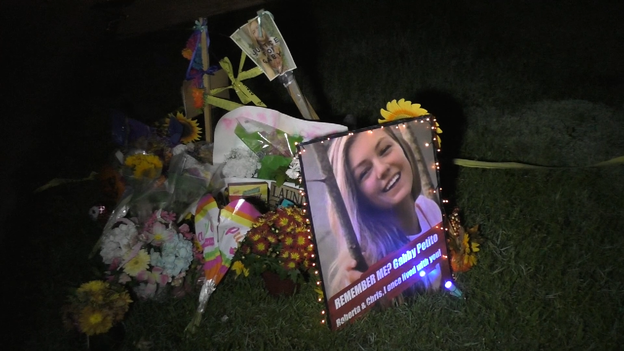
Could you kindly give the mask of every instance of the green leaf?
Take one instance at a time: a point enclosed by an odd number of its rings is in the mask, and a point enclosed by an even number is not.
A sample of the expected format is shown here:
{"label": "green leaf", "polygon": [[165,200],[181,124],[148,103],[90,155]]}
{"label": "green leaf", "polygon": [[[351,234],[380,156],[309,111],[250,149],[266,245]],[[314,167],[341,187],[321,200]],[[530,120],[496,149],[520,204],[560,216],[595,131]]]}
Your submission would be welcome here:
{"label": "green leaf", "polygon": [[276,177],[279,172],[280,168],[286,168],[280,173],[285,173],[285,171],[291,163],[291,158],[286,157],[279,155],[268,155],[263,157],[261,161],[261,166],[258,172],[258,178],[276,180]]}

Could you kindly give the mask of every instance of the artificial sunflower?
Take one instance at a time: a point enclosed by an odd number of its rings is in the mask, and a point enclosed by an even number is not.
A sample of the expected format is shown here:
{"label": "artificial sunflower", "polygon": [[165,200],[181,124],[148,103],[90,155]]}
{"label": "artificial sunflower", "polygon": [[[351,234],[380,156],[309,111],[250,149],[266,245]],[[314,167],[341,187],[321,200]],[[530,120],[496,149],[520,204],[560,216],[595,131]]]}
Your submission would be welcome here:
{"label": "artificial sunflower", "polygon": [[[418,117],[428,115],[430,114],[426,109],[422,108],[420,104],[412,104],[412,102],[404,99],[396,100],[396,99],[387,103],[386,110],[382,108],[380,111],[383,119],[378,119],[378,123],[384,123],[406,118]],[[441,148],[441,139],[439,135],[442,131],[437,121],[434,122],[436,133],[437,148]]]}
{"label": "artificial sunflower", "polygon": [[480,252],[480,244],[482,240],[478,232],[479,230],[479,225],[476,225],[465,230],[459,218],[459,209],[455,208],[449,216],[449,229],[450,237],[448,241],[449,244],[451,269],[452,268],[454,272],[464,272],[476,265],[477,261],[476,252]]}
{"label": "artificial sunflower", "polygon": [[377,123],[383,123],[397,120],[405,118],[417,117],[427,115],[428,111],[422,108],[420,104],[414,104],[410,101],[406,101],[405,99],[400,99],[397,103],[396,99],[387,103],[386,108],[388,110],[382,109],[379,111],[384,119],[379,119]]}
{"label": "artificial sunflower", "polygon": [[175,114],[169,114],[169,118],[165,121],[164,126],[165,130],[170,131],[171,119],[175,119],[182,126],[182,130],[180,136],[180,142],[184,144],[191,142],[200,140],[201,130],[197,121],[193,119],[185,117],[180,111]]}

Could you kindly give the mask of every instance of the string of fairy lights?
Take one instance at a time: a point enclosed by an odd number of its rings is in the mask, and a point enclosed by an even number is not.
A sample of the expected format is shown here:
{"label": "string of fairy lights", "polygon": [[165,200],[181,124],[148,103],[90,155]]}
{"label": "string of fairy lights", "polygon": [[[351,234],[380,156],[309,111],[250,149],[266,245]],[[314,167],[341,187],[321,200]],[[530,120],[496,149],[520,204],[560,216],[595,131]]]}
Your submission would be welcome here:
{"label": "string of fairy lights", "polygon": [[[430,122],[433,132],[431,142],[425,142],[423,146],[428,147],[433,145],[437,146],[436,151],[439,152],[441,151],[438,141],[435,134],[437,122],[436,117],[426,117],[419,120],[420,123]],[[454,296],[461,296],[461,291],[454,286],[453,282],[447,281],[444,285]],[[326,291],[322,286],[322,284],[319,271],[316,266],[316,262],[313,262],[312,264],[316,278],[316,284],[320,290]],[[303,199],[303,213],[307,214],[309,205],[306,201],[306,195],[304,190],[300,188],[299,193]],[[327,312],[324,308],[320,312],[321,316],[320,324],[326,324]],[[437,189],[433,188],[429,190],[435,194],[439,192],[441,195],[442,187],[438,187]],[[303,153],[307,150],[302,146],[300,146],[300,150],[295,158],[299,157]],[[440,163],[436,161],[433,167],[438,173],[440,169]],[[401,123],[394,126],[397,129],[402,128],[406,128],[406,123]],[[308,228],[308,239],[312,240],[311,228]],[[319,303],[323,303],[323,298],[319,296],[317,300]],[[355,132],[348,132],[345,136],[353,136]],[[309,214],[306,219],[306,224],[310,224]],[[302,184],[303,180],[301,174],[299,178],[299,183]],[[450,202],[446,199],[440,199],[445,204]],[[320,143],[331,140],[329,136],[326,140],[321,140]],[[310,243],[310,248],[314,250],[314,244]],[[368,130],[367,133],[372,134],[374,130]],[[447,259],[448,255],[442,255],[443,259]],[[448,231],[448,227],[444,227],[443,230]],[[383,129],[385,126],[381,125],[379,129]],[[315,259],[315,253],[310,256]],[[420,274],[421,278],[424,272],[423,270]],[[299,147],[299,142],[294,144]],[[446,217],[446,216],[443,211],[443,216]],[[439,229],[440,225],[435,227]]]}

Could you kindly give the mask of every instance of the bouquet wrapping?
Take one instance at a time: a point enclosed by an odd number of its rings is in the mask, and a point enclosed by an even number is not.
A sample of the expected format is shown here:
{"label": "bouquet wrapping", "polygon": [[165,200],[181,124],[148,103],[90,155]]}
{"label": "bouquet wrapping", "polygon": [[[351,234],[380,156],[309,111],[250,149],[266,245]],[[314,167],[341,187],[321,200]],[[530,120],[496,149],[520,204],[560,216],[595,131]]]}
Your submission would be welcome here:
{"label": "bouquet wrapping", "polygon": [[200,322],[208,300],[232,264],[232,260],[240,243],[255,221],[260,216],[260,212],[252,205],[243,199],[231,202],[220,210],[213,196],[208,194],[198,201],[195,211],[195,226],[197,233],[197,239],[203,251],[205,280],[201,288],[198,307],[194,317],[186,328],[186,333],[194,333]]}

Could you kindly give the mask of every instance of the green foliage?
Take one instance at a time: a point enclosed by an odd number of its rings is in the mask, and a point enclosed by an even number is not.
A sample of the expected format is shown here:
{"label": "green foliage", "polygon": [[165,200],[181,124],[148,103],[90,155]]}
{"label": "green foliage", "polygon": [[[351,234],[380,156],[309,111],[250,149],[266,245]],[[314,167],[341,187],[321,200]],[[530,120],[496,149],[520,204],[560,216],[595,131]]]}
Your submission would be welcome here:
{"label": "green foliage", "polygon": [[288,170],[288,167],[292,161],[292,158],[279,155],[267,155],[262,158],[260,162],[262,166],[259,168],[257,177],[263,179],[271,179],[276,180],[277,186],[281,186],[286,181],[287,177],[285,172]]}

